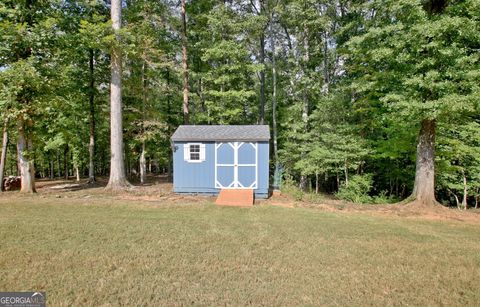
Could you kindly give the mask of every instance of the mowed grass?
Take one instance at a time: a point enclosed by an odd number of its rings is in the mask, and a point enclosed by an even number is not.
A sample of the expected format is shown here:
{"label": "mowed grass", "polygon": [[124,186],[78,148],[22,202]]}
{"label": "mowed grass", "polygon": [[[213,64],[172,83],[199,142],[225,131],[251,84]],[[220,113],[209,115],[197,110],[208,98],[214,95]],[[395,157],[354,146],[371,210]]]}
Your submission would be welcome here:
{"label": "mowed grass", "polygon": [[49,306],[66,305],[84,306],[93,305],[369,305],[480,305],[480,226],[473,224],[371,216],[352,213],[330,213],[312,209],[260,206],[248,209],[236,208],[218,208],[211,204],[200,204],[157,206],[117,202],[91,205],[63,199],[19,198],[0,202],[0,291],[46,291]]}

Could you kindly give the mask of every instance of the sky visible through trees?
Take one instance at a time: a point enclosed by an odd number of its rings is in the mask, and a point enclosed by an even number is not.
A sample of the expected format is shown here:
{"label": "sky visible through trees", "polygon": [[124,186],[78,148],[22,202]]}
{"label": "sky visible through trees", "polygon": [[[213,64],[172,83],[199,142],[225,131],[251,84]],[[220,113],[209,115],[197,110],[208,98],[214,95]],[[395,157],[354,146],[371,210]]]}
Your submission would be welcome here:
{"label": "sky visible through trees", "polygon": [[[35,178],[84,177],[93,182],[96,176],[110,176],[114,159],[132,182],[145,182],[147,172],[171,172],[170,136],[179,124],[269,124],[272,132],[271,177],[274,184],[292,185],[311,192],[334,193],[343,198],[360,202],[409,200],[428,205],[441,203],[466,207],[477,206],[480,190],[480,0],[381,0],[357,1],[335,0],[205,0],[121,1],[121,26],[112,27],[110,1],[5,0],[0,3],[0,121],[4,138],[0,168],[8,175],[22,175],[22,192],[35,191]],[[111,157],[110,86],[115,67],[120,67],[121,101],[123,127],[116,126],[116,135],[123,139],[123,157]]]}

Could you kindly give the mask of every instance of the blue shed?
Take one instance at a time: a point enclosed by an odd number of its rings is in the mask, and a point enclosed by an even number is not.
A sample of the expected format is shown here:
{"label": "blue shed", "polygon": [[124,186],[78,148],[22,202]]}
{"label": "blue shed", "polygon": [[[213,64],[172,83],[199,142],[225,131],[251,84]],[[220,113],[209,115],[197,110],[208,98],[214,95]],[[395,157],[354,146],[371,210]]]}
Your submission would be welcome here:
{"label": "blue shed", "polygon": [[253,189],[256,198],[267,198],[269,186],[269,145],[270,133],[268,125],[183,125],[178,127],[172,137],[173,149],[173,177],[174,193],[197,193],[218,194],[221,189]]}

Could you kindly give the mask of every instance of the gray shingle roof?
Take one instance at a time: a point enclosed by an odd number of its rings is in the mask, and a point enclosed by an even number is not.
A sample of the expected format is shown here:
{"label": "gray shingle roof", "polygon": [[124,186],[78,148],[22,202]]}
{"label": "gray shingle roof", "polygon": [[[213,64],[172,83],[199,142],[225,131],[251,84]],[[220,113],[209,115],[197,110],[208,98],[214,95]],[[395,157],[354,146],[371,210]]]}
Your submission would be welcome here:
{"label": "gray shingle roof", "polygon": [[180,125],[172,136],[172,141],[268,141],[270,137],[269,125]]}

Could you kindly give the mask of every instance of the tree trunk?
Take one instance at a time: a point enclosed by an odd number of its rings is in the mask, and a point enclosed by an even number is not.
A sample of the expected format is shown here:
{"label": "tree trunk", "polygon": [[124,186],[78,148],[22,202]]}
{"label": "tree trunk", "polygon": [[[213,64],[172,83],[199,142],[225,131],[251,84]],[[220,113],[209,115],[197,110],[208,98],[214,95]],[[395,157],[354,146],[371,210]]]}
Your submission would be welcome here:
{"label": "tree trunk", "polygon": [[399,182],[398,177],[396,177],[395,182],[395,194],[398,198],[399,194]]}
{"label": "tree trunk", "polygon": [[[310,58],[309,49],[309,32],[307,27],[305,27],[304,30],[304,54],[303,58],[304,62],[302,65],[303,74],[305,79],[307,78],[307,66]],[[302,120],[303,120],[305,125],[304,129],[306,133],[308,129],[309,103],[309,97],[306,85],[303,90],[303,99]]]}
{"label": "tree trunk", "polygon": [[453,193],[452,193],[455,199],[458,210],[459,209],[460,211],[461,207],[460,209],[461,204],[457,195]]}
{"label": "tree trunk", "polygon": [[60,178],[62,177],[61,170],[62,169],[61,164],[60,155],[58,149],[56,152],[57,160],[57,164],[58,168],[57,173],[57,177]]}
{"label": "tree trunk", "polygon": [[94,63],[94,53],[93,49],[89,49],[89,69],[90,73],[89,92],[89,144],[88,148],[89,152],[89,170],[88,183],[92,183],[95,182],[95,166],[94,162],[95,146],[95,111],[94,102],[95,94]]}
{"label": "tree trunk", "polygon": [[[416,203],[424,205],[433,205],[438,204],[435,197],[435,144],[436,122],[434,119],[422,119],[417,148],[415,182],[412,197]],[[429,0],[424,2],[424,9],[429,15],[440,14],[443,12],[448,3],[448,0]]]}
{"label": "tree trunk", "polygon": [[70,179],[69,178],[68,161],[68,153],[69,147],[67,143],[64,148],[64,175],[66,180]]}
{"label": "tree trunk", "polygon": [[188,69],[187,46],[187,35],[186,12],[186,0],[181,0],[181,7],[182,29],[182,53],[183,75],[183,110],[184,124],[189,124],[189,87],[188,83],[189,77]]}
{"label": "tree trunk", "polygon": [[[265,36],[263,30],[260,36],[260,43],[259,62],[261,66],[260,77],[260,95],[259,100],[260,98],[259,115],[259,124],[264,124],[265,118],[265,72],[264,68],[265,62]],[[264,5],[260,4],[260,8]]]}
{"label": "tree trunk", "polygon": [[339,190],[340,186],[340,177],[338,171],[336,173],[336,180],[337,186],[337,190]]}
{"label": "tree trunk", "polygon": [[110,175],[107,189],[116,190],[126,188],[131,186],[126,177],[125,171],[123,137],[122,101],[122,60],[121,49],[119,45],[119,31],[121,27],[121,0],[111,0],[111,11],[112,27],[116,36],[116,40],[112,46],[111,59],[111,75],[110,98],[110,123],[111,127],[110,136],[111,158],[110,169]]}
{"label": "tree trunk", "polygon": [[207,108],[206,108],[204,96],[203,81],[201,77],[200,77],[198,81],[199,94],[199,98],[201,106],[201,110],[203,113],[207,112]]}
{"label": "tree trunk", "polygon": [[18,123],[18,133],[17,146],[18,162],[18,166],[20,170],[21,184],[21,188],[20,192],[25,193],[35,193],[34,169],[34,165],[32,160],[26,155],[28,151],[32,149],[31,140],[26,139],[25,126],[25,122],[23,118],[19,118]]}
{"label": "tree trunk", "polygon": [[[273,149],[275,162],[274,177],[273,187],[276,191],[280,189],[281,174],[280,169],[280,165],[278,157],[278,148],[277,125],[277,84],[276,65],[275,42],[276,44],[275,33],[273,29],[271,31],[272,61],[272,79],[273,84],[272,103],[272,119],[273,141]],[[273,16],[272,18],[272,25],[273,23]]]}
{"label": "tree trunk", "polygon": [[437,204],[435,197],[435,167],[434,163],[435,157],[435,142],[436,124],[435,120],[425,119],[422,122],[418,140],[416,158],[416,169],[414,189],[411,197],[418,203],[424,205],[430,205]]}
{"label": "tree trunk", "polygon": [[74,160],[73,151],[70,151],[70,161],[69,176],[74,176],[75,172],[75,167]]}
{"label": "tree trunk", "polygon": [[301,175],[300,180],[299,187],[302,191],[306,191],[307,189],[308,181],[308,177],[305,175]]}
{"label": "tree trunk", "polygon": [[144,184],[146,181],[146,167],[145,148],[145,143],[143,140],[142,145],[142,149],[140,157],[140,178],[141,184]]}
{"label": "tree trunk", "polygon": [[139,165],[140,171],[140,179],[142,185],[146,182],[146,168],[145,145],[145,118],[147,98],[147,86],[146,69],[146,65],[145,60],[142,67],[142,128],[142,149],[140,157]]}
{"label": "tree trunk", "polygon": [[328,62],[328,48],[327,33],[325,30],[324,35],[323,57],[324,83],[322,89],[323,94],[328,95],[330,91],[330,82]]}
{"label": "tree trunk", "polygon": [[344,166],[345,182],[345,186],[348,187],[349,183],[348,168],[348,164],[346,159],[345,162]]}
{"label": "tree trunk", "polygon": [[[308,128],[309,106],[309,100],[308,93],[305,86],[303,90],[303,102],[302,115],[302,119],[304,123],[304,133],[308,133]],[[309,45],[308,38],[309,34],[307,26],[304,29],[304,54],[303,58],[304,62],[302,66],[304,77],[306,79],[307,69],[307,64],[309,61]],[[306,189],[307,179],[307,175],[301,175],[300,182],[300,187],[303,191]],[[306,155],[303,152],[302,155]]]}
{"label": "tree trunk", "polygon": [[50,155],[50,179],[53,180],[54,178],[54,156],[53,158],[51,152]]}
{"label": "tree trunk", "polygon": [[468,191],[467,184],[467,178],[464,171],[462,171],[463,177],[463,187],[464,189],[463,194],[462,205],[465,211],[466,210],[468,209],[467,198]]}
{"label": "tree trunk", "polygon": [[76,180],[78,183],[80,180],[80,176],[79,167],[77,166],[75,166]]}
{"label": "tree trunk", "polygon": [[107,162],[108,156],[107,158],[106,151],[104,150],[102,151],[101,168],[101,173],[104,177],[107,173]]}
{"label": "tree trunk", "polygon": [[4,172],[6,160],[7,153],[8,137],[8,124],[7,120],[5,120],[3,130],[1,158],[0,159],[0,192],[4,191],[3,184]]}
{"label": "tree trunk", "polygon": [[[21,178],[21,188],[20,192],[25,193],[34,193],[35,192],[34,164],[32,158],[27,155],[28,151],[31,151],[33,147],[31,138],[27,138],[25,130],[26,126],[30,127],[33,125],[31,121],[32,120],[26,121],[22,113],[18,118],[17,154],[18,158],[17,168]],[[21,22],[27,25],[27,32],[34,24],[34,13],[33,0],[24,1],[25,14],[20,14]],[[26,60],[31,56],[32,50],[31,46],[26,45],[18,54],[21,59]],[[21,96],[17,96],[17,101],[25,105],[29,104],[30,101],[28,97],[20,95]],[[35,91],[31,88],[28,88],[28,90]],[[30,131],[26,132],[30,134]]]}
{"label": "tree trunk", "polygon": [[173,125],[172,120],[171,101],[171,94],[170,89],[171,85],[170,74],[168,67],[166,70],[167,94],[166,92],[167,106],[167,110],[166,114],[167,124],[167,130],[171,133],[173,132],[172,125]]}
{"label": "tree trunk", "polygon": [[167,173],[167,177],[170,182],[172,178],[172,163],[171,159],[168,159]]}

